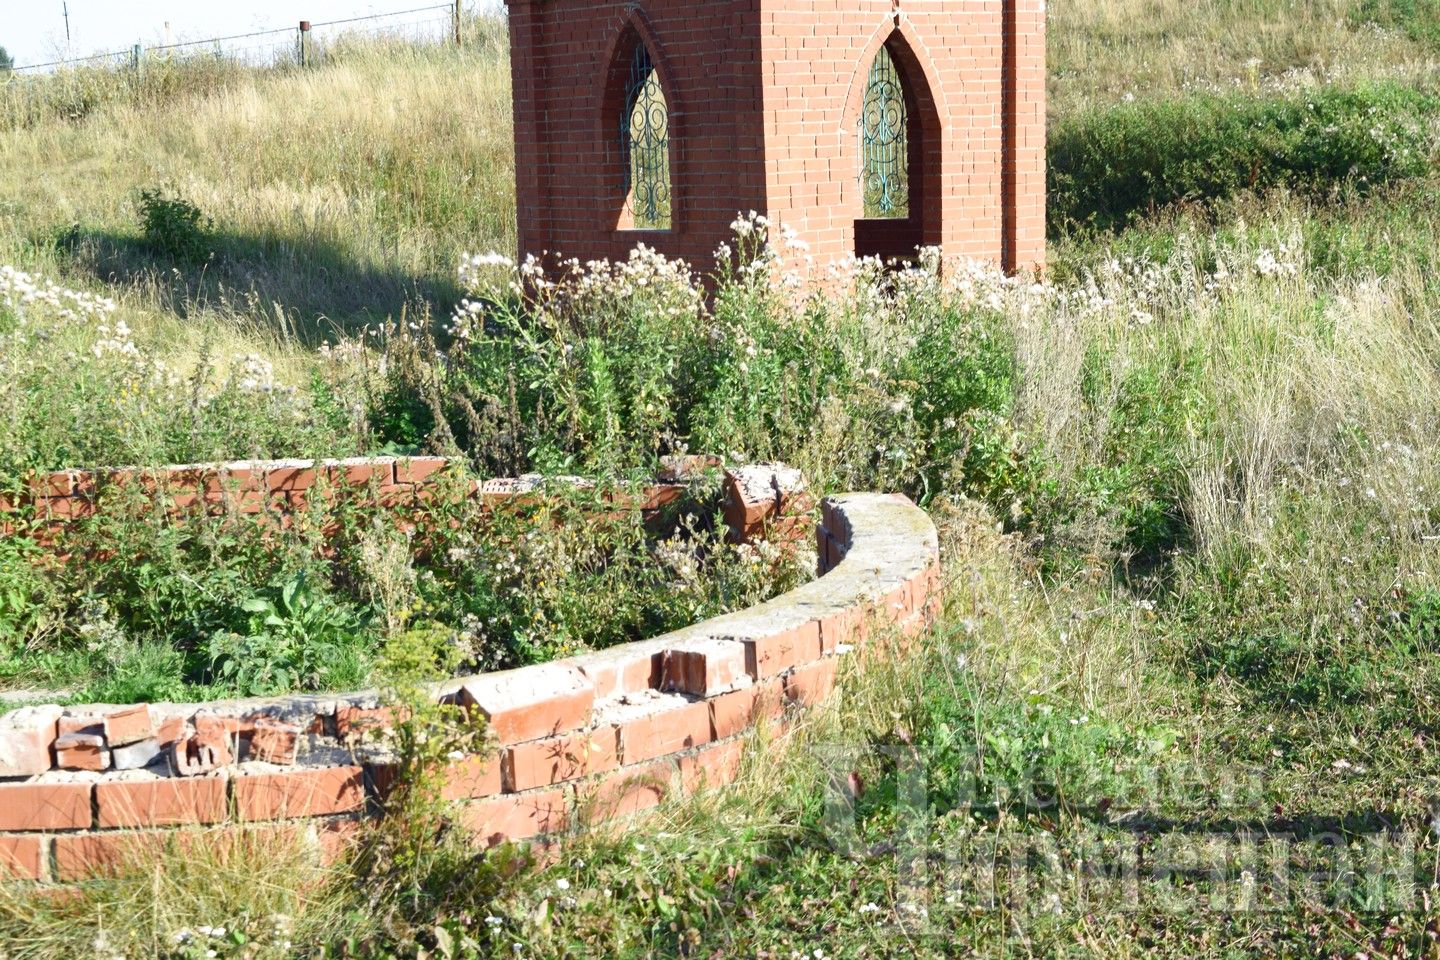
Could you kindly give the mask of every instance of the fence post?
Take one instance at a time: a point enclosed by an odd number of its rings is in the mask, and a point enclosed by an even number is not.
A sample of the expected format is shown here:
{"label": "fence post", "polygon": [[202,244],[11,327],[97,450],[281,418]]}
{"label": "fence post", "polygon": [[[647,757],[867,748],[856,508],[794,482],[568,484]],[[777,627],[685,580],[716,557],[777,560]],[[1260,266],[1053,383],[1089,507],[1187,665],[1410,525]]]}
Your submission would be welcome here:
{"label": "fence post", "polygon": [[131,57],[132,68],[137,72],[140,70],[142,49],[141,44],[137,43],[132,46]]}
{"label": "fence post", "polygon": [[311,23],[307,20],[302,20],[299,24],[299,59],[301,67],[306,67],[310,65],[311,56],[310,45],[310,35]]}
{"label": "fence post", "polygon": [[452,16],[453,24],[453,37],[455,45],[458,47],[462,45],[462,9],[461,11],[462,0],[454,0]]}

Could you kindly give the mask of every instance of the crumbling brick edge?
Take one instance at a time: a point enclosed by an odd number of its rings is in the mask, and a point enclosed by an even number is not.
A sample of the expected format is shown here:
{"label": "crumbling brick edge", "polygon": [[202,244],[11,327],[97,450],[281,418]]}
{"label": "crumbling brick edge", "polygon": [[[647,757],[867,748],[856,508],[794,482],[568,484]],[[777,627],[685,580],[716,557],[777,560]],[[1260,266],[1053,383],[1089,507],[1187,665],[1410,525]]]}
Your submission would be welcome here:
{"label": "crumbling brick edge", "polygon": [[[818,578],[774,599],[664,635],[551,663],[456,679],[437,686],[435,695],[484,715],[491,735],[488,751],[454,761],[445,796],[457,802],[458,819],[486,846],[509,840],[548,839],[656,806],[672,791],[686,792],[733,779],[760,718],[780,718],[830,695],[840,658],[885,624],[914,635],[933,618],[939,603],[940,569],[937,533],[926,513],[900,494],[854,493],[826,498],[815,526]],[[26,707],[0,717],[0,876],[50,883],[76,882],[207,834],[229,842],[284,831],[306,841],[323,861],[342,855],[365,817],[378,815],[392,766],[357,734],[390,721],[375,692],[186,704],[156,704],[127,707]],[[725,513],[735,537],[795,540],[814,508],[797,473],[778,465],[755,465],[727,471]],[[63,749],[72,769],[54,768]],[[510,493],[530,489],[512,481]]]}

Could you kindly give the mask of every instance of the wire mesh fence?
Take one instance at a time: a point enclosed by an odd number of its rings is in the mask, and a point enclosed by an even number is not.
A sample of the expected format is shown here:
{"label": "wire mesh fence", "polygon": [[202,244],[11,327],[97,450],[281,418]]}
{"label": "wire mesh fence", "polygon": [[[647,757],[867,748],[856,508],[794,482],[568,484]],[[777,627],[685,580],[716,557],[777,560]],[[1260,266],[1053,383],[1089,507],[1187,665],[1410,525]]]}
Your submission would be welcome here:
{"label": "wire mesh fence", "polygon": [[115,67],[127,65],[132,58],[133,50],[94,53],[86,56],[27,65],[16,65],[11,68],[11,77],[18,79],[63,67]]}
{"label": "wire mesh fence", "polygon": [[333,50],[349,42],[373,42],[377,40],[420,43],[434,43],[457,42],[458,17],[454,6],[448,5],[422,7],[389,15],[389,19],[379,23],[371,17],[349,18],[326,22],[317,22],[310,25],[310,41],[317,58],[322,59],[327,50]]}
{"label": "wire mesh fence", "polygon": [[143,69],[147,63],[157,60],[219,59],[243,65],[265,67],[292,64],[306,66],[323,62],[327,56],[343,51],[348,45],[389,41],[417,44],[461,43],[462,3],[453,1],[385,13],[316,22],[299,21],[297,26],[150,46],[135,44],[130,48],[13,67],[8,76],[0,76],[0,83],[50,76],[57,72],[78,69]]}
{"label": "wire mesh fence", "polygon": [[159,45],[139,52],[140,67],[146,58],[182,59],[196,57],[214,57],[254,66],[270,66],[298,62],[298,27],[259,31],[227,37]]}

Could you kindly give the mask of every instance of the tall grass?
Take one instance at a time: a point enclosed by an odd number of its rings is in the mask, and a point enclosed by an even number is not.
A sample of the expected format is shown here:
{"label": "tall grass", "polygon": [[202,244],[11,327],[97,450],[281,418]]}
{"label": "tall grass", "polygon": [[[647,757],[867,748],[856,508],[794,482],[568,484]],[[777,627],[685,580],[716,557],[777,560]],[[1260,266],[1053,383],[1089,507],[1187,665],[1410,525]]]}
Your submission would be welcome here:
{"label": "tall grass", "polygon": [[9,957],[28,958],[68,956],[198,958],[209,956],[278,958],[293,955],[295,941],[328,936],[344,923],[342,903],[326,893],[334,875],[317,864],[316,839],[297,829],[186,832],[175,834],[176,841],[167,848],[151,848],[148,856],[123,853],[108,879],[90,886],[82,897],[50,896],[16,886],[0,885],[0,939]]}
{"label": "tall grass", "polygon": [[[126,283],[162,315],[213,312],[237,315],[263,327],[278,323],[316,345],[337,326],[363,325],[424,302],[453,300],[453,258],[466,246],[513,248],[513,175],[508,64],[503,26],[486,20],[465,48],[355,44],[313,69],[258,70],[202,60],[140,73],[86,72],[37,81],[57,99],[37,119],[6,133],[6,161],[0,169],[0,199],[13,225],[0,243],[0,258]],[[215,258],[203,268],[172,271],[135,248],[138,191],[166,185],[201,208],[216,224]],[[101,88],[82,115],[70,120],[61,104],[72,85]],[[16,88],[0,91],[0,104],[19,95]]]}
{"label": "tall grass", "polygon": [[1425,4],[1354,3],[1344,0],[1292,3],[1285,0],[1201,0],[1190,4],[1165,0],[1101,0],[1083,3],[1066,0],[1049,6],[1049,94],[1051,118],[1066,118],[1080,110],[1130,99],[1163,98],[1200,92],[1273,91],[1383,79],[1410,80],[1434,75],[1437,63],[1434,47],[1411,39],[1387,17],[1362,15],[1364,10],[1422,10],[1417,22],[1424,23]]}

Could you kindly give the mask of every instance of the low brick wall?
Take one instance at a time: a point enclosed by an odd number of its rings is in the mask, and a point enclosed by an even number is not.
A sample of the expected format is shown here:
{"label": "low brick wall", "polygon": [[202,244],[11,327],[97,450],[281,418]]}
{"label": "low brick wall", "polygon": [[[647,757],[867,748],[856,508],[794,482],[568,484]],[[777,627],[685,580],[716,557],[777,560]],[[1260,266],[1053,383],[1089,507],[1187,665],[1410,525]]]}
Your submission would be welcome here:
{"label": "low brick wall", "polygon": [[[756,721],[813,703],[830,693],[840,657],[863,642],[876,622],[922,628],[938,602],[939,560],[936,532],[925,513],[899,495],[851,494],[825,500],[816,532],[820,577],[782,596],[666,635],[560,661],[453,680],[435,688],[436,697],[463,705],[487,718],[490,742],[487,752],[457,760],[451,767],[445,798],[458,801],[459,818],[485,844],[557,835],[655,806],[672,790],[687,791],[733,778]],[[70,883],[203,832],[238,842],[257,833],[284,832],[307,838],[324,857],[340,854],[364,817],[378,815],[392,768],[389,757],[361,734],[388,719],[374,692],[176,705],[29,707],[0,716],[0,871],[31,880]],[[758,466],[728,472],[725,511],[734,536],[797,536],[810,506],[797,477],[781,468]],[[492,493],[524,494],[529,482],[491,483]]]}
{"label": "low brick wall", "polygon": [[[440,498],[473,497],[494,501],[528,493],[542,482],[538,476],[477,480],[465,476],[463,462],[439,457],[378,457],[341,459],[252,461],[84,471],[71,469],[29,476],[20,494],[0,492],[0,535],[24,534],[42,540],[101,510],[107,504],[135,499],[145,508],[172,516],[195,515],[246,517],[283,527],[313,508],[323,511],[342,502],[411,513]],[[678,458],[658,482],[636,490],[613,491],[612,498],[638,497],[641,511],[653,511],[683,496],[690,471],[709,464],[709,458]]]}

